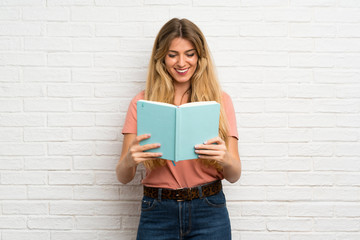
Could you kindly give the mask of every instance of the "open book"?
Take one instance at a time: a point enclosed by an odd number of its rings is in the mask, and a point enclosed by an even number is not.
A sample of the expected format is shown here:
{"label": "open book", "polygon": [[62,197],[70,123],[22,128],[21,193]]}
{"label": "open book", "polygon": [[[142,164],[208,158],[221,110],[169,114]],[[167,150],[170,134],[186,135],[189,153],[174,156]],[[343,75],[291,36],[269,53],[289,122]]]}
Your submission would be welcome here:
{"label": "open book", "polygon": [[151,134],[150,138],[140,142],[141,145],[153,143],[160,143],[162,147],[148,150],[152,152],[160,152],[163,154],[161,158],[176,162],[178,161],[198,158],[194,146],[202,143],[219,135],[219,130],[220,104],[214,101],[194,102],[188,103],[178,106],[166,103],[142,100],[137,101],[137,135],[147,134]]}

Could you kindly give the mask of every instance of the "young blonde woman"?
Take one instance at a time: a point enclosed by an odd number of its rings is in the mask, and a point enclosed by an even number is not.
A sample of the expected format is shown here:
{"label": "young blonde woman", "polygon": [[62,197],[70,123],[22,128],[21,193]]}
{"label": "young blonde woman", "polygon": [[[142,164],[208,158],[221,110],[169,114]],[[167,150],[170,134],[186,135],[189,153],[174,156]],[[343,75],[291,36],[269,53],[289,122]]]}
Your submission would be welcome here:
{"label": "young blonde woman", "polygon": [[[222,240],[231,239],[231,227],[224,194],[223,195],[221,180],[225,178],[229,182],[234,183],[240,178],[241,168],[237,142],[238,138],[234,108],[230,97],[220,88],[205,37],[197,26],[189,20],[173,18],[162,27],[155,40],[150,61],[146,85],[146,89],[135,96],[130,103],[122,133],[124,134],[123,146],[121,156],[116,168],[118,180],[124,184],[128,183],[134,178],[137,166],[142,163],[146,168],[146,176],[142,181],[144,188],[140,221],[138,229],[137,239],[161,240],[180,239]],[[198,155],[198,159],[189,160],[178,162],[175,167],[171,161],[161,159],[161,152],[145,152],[146,150],[159,148],[161,144],[152,144],[140,145],[140,141],[152,137],[146,134],[137,136],[136,116],[136,102],[141,99],[164,102],[179,105],[189,102],[204,101],[218,101],[221,105],[219,131],[219,136],[194,146],[194,150]]]}

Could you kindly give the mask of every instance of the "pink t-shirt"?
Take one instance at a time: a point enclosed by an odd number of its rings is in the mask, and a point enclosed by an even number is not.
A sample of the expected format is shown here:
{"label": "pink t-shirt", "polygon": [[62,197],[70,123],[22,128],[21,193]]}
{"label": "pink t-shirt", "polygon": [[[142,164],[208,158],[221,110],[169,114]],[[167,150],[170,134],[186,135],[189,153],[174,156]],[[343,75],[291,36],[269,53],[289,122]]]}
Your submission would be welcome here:
{"label": "pink t-shirt", "polygon": [[[175,189],[189,187],[193,187],[224,178],[223,174],[214,168],[205,166],[200,161],[194,160],[184,160],[176,163],[175,167],[171,161],[166,161],[166,165],[162,167],[158,167],[153,170],[146,170],[146,177],[142,180],[142,184],[146,186]],[[137,113],[136,104],[138,100],[144,99],[144,91],[142,91],[133,98],[129,106],[122,132],[123,134],[130,133],[137,134]],[[224,92],[223,93],[222,100],[228,120],[229,128],[228,136],[234,137],[238,139],[238,135],[235,114],[233,105],[230,96]]]}

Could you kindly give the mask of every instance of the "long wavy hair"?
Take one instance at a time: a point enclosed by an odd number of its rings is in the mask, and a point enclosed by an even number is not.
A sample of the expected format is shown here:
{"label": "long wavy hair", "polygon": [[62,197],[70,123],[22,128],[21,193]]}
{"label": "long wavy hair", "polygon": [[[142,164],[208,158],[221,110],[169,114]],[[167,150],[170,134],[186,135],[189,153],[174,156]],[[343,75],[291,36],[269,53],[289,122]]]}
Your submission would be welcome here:
{"label": "long wavy hair", "polygon": [[[220,103],[219,135],[225,142],[228,146],[228,140],[227,135],[228,129],[226,116],[222,101],[222,91],[216,75],[214,66],[207,42],[201,30],[192,22],[187,19],[183,19],[173,18],[164,25],[160,30],[155,40],[149,65],[145,93],[145,100],[157,101],[174,104],[174,84],[171,75],[167,72],[165,64],[165,57],[168,53],[169,48],[173,39],[178,38],[182,38],[191,42],[195,47],[198,57],[197,68],[190,80],[191,85],[190,102],[205,101],[215,101]],[[167,160],[157,159],[156,160],[143,162],[146,168],[153,169],[159,166],[164,166]],[[223,170],[221,166],[214,160],[197,159],[207,166],[215,167],[219,171]]]}

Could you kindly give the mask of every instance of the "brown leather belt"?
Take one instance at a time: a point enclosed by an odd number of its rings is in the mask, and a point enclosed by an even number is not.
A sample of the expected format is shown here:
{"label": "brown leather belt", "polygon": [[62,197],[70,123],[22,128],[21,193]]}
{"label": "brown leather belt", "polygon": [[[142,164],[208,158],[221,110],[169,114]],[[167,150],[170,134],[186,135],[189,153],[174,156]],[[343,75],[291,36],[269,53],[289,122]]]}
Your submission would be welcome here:
{"label": "brown leather belt", "polygon": [[221,180],[217,180],[217,181],[196,187],[179,189],[170,189],[162,188],[161,190],[158,188],[144,186],[144,194],[145,196],[157,199],[159,198],[158,195],[160,191],[161,193],[161,199],[169,199],[181,201],[188,201],[193,199],[200,198],[200,195],[199,188],[201,188],[202,195],[201,198],[210,196],[214,195],[218,193],[222,190],[222,185]]}

